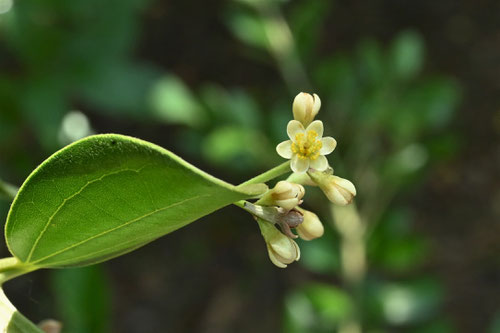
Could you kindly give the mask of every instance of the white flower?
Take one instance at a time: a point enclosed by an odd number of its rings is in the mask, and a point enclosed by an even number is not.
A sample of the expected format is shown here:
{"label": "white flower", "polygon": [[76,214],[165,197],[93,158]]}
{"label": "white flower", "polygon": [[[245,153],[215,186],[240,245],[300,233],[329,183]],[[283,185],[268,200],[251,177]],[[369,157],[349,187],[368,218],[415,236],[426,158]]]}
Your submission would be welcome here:
{"label": "white flower", "polygon": [[318,95],[314,94],[312,95],[307,93],[301,92],[295,98],[293,102],[293,111],[294,119],[301,122],[304,126],[308,126],[312,122],[319,111],[321,105],[321,101]]}
{"label": "white flower", "polygon": [[290,139],[279,144],[276,149],[278,154],[284,158],[291,159],[291,169],[295,172],[300,173],[308,171],[310,167],[319,171],[327,170],[328,162],[324,155],[330,154],[335,148],[337,143],[335,139],[331,137],[322,138],[323,134],[323,123],[319,120],[314,121],[305,128],[302,123],[296,120],[292,120],[288,123],[287,132]]}

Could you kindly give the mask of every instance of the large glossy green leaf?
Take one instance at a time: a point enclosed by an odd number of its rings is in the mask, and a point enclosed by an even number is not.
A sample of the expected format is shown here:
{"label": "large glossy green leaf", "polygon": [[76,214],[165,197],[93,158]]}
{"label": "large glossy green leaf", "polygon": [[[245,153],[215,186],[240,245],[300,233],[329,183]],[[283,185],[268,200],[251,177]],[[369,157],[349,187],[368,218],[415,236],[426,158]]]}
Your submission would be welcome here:
{"label": "large glossy green leaf", "polygon": [[253,197],[265,191],[265,185],[251,185],[244,188],[233,186],[207,174],[162,148],[147,142],[124,136],[111,134],[88,137],[73,144],[54,154],[31,174],[18,192],[8,216],[6,227],[6,238],[9,249],[21,262],[39,267],[55,267],[84,265],[103,261],[128,252],[186,225],[201,217],[238,200]]}

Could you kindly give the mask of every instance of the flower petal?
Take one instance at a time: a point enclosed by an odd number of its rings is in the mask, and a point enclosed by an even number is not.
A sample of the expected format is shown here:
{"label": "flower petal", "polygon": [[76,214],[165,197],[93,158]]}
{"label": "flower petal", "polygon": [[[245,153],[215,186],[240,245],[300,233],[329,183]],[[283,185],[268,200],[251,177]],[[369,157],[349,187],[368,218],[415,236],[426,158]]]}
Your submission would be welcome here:
{"label": "flower petal", "polygon": [[305,210],[301,209],[300,211],[303,215],[303,223],[299,225],[296,229],[300,237],[305,240],[310,240],[321,237],[324,233],[324,227],[316,214],[312,212]]}
{"label": "flower petal", "polygon": [[288,141],[281,142],[281,143],[277,145],[276,150],[279,155],[284,158],[289,159],[292,157],[292,149],[291,151],[292,141],[290,140],[286,140]]}
{"label": "flower petal", "polygon": [[296,249],[297,253],[295,260],[295,261],[299,261],[299,260],[301,256],[300,248],[297,243],[293,240],[291,240]]}
{"label": "flower petal", "polygon": [[323,135],[323,125],[322,121],[318,120],[316,120],[309,124],[310,125],[306,128],[306,132],[311,131],[311,130],[315,131],[318,135],[317,139],[320,139]]}
{"label": "flower petal", "polygon": [[335,150],[337,144],[336,140],[332,137],[325,137],[321,139],[322,147],[320,151],[320,155],[327,155],[334,151],[334,148]]}
{"label": "flower petal", "polygon": [[292,120],[288,123],[287,128],[287,133],[289,137],[291,140],[295,140],[296,135],[300,133],[303,133],[305,129],[301,122],[300,122],[296,120]]}
{"label": "flower petal", "polygon": [[269,248],[272,252],[275,258],[283,264],[287,264],[291,263],[296,259],[297,255],[297,249],[294,245],[294,241],[285,235],[281,234],[279,238],[273,239],[269,244]]}
{"label": "flower petal", "polygon": [[291,168],[293,172],[300,173],[306,172],[309,168],[310,159],[301,159],[296,155],[294,155],[291,160]]}
{"label": "flower petal", "polygon": [[269,257],[273,264],[280,268],[286,268],[287,266],[287,265],[279,261],[276,257],[274,253],[269,244],[267,244],[267,248]]}
{"label": "flower petal", "polygon": [[336,186],[341,188],[345,191],[349,193],[349,196],[354,196],[358,193],[356,193],[356,189],[354,185],[351,181],[348,180],[337,176],[333,176]]}
{"label": "flower petal", "polygon": [[312,115],[315,116],[316,116],[319,111],[321,107],[321,101],[318,95],[317,94],[313,94],[314,100],[314,102],[312,110]]}
{"label": "flower petal", "polygon": [[319,173],[315,174],[311,173],[313,179],[318,182],[319,186],[324,193],[331,202],[338,205],[346,205],[350,203],[353,199],[356,194],[356,190],[354,184],[348,180],[332,175],[326,175]]}
{"label": "flower petal", "polygon": [[296,198],[290,198],[292,199],[278,200],[275,202],[278,206],[283,208],[288,211],[294,208],[299,204],[301,200]]}
{"label": "flower petal", "polygon": [[323,171],[327,169],[328,167],[328,161],[325,156],[321,155],[314,160],[311,160],[310,163],[310,167],[318,171]]}
{"label": "flower petal", "polygon": [[293,107],[292,105],[293,111],[294,119],[300,121],[304,120],[306,118],[307,110],[307,106],[313,104],[312,97],[310,94],[305,93],[301,92],[295,98],[293,102]]}
{"label": "flower petal", "polygon": [[349,204],[348,198],[345,197],[341,191],[337,188],[333,188],[327,193],[329,194],[325,193],[328,199],[333,203],[337,205],[344,206],[348,204]]}

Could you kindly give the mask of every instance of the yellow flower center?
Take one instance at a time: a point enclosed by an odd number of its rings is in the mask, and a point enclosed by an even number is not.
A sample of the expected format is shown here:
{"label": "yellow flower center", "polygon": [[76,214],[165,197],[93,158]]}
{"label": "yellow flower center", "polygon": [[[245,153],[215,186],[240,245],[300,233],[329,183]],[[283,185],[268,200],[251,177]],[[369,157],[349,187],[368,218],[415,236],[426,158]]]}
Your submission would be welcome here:
{"label": "yellow flower center", "polygon": [[303,132],[296,135],[291,147],[293,153],[297,155],[301,159],[309,159],[313,160],[317,159],[320,154],[320,151],[322,147],[322,142],[317,139],[318,135],[316,131],[312,130],[308,130],[306,136]]}

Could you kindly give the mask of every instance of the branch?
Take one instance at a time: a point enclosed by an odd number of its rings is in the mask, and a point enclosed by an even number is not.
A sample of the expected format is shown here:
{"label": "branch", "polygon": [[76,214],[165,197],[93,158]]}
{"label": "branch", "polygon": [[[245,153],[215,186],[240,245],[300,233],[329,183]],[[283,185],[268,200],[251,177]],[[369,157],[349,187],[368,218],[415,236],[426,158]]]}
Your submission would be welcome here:
{"label": "branch", "polygon": [[280,176],[286,173],[292,172],[291,171],[290,166],[290,161],[287,161],[251,179],[239,185],[240,186],[248,185],[251,184],[264,183]]}

